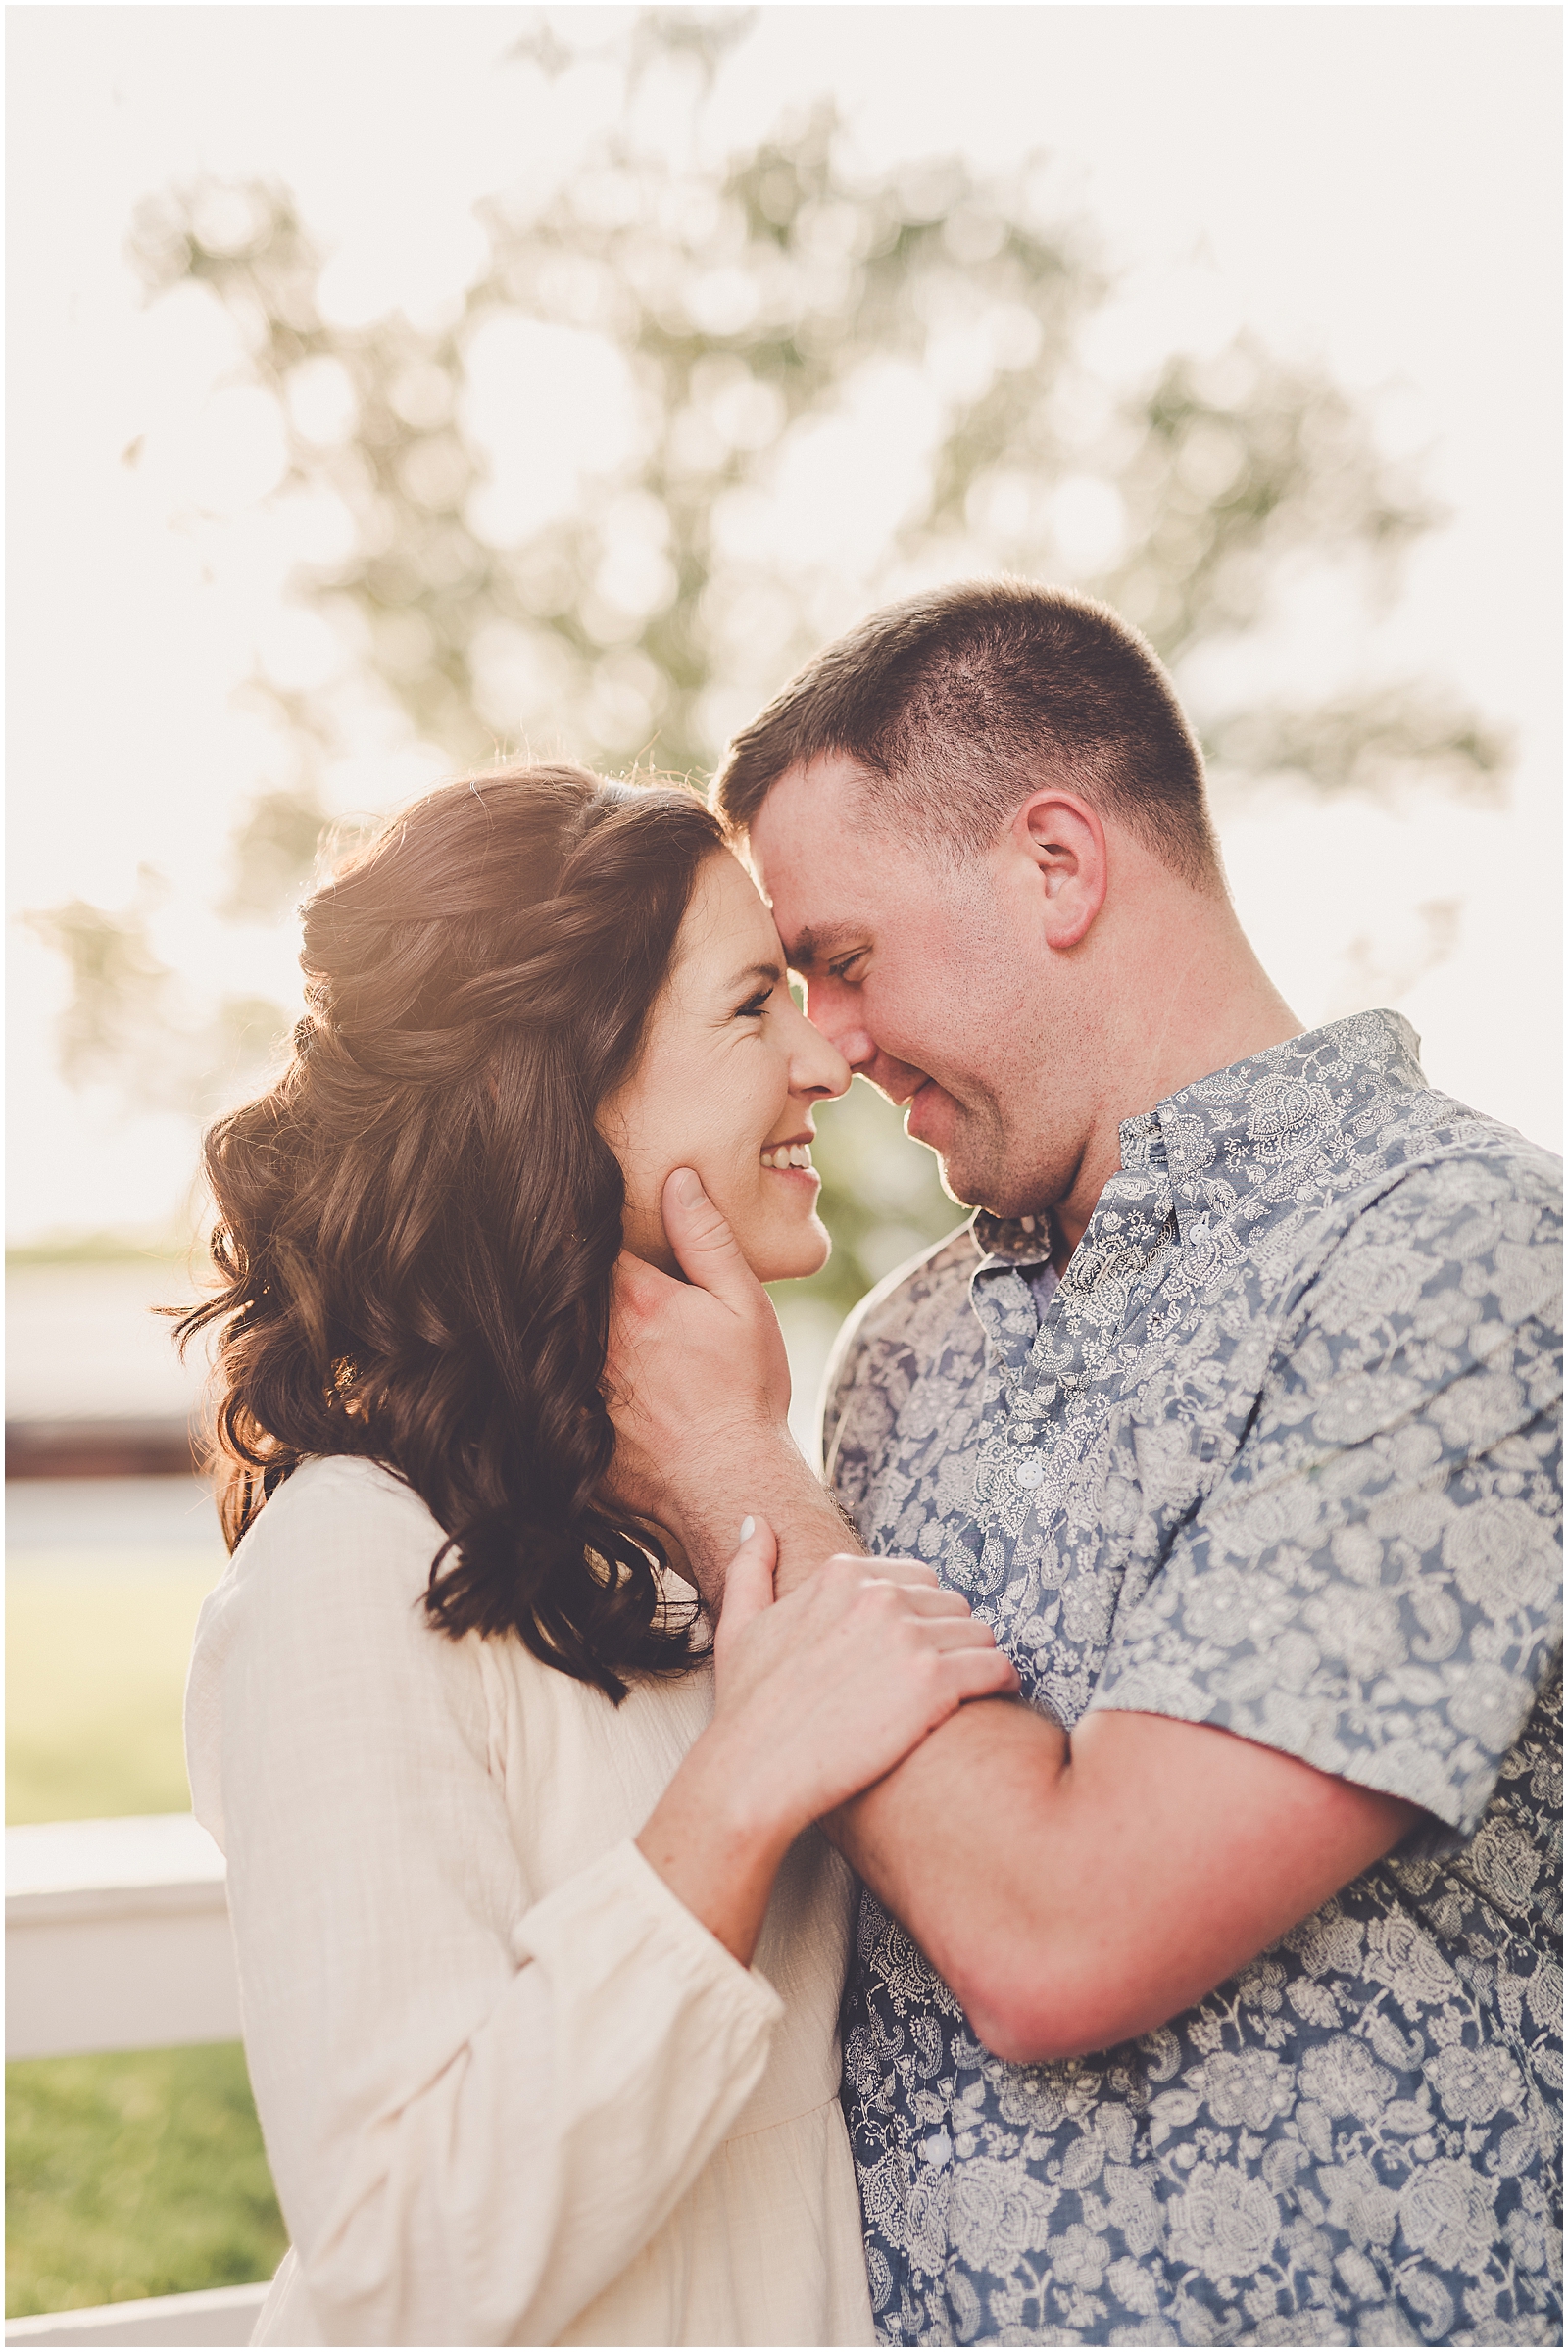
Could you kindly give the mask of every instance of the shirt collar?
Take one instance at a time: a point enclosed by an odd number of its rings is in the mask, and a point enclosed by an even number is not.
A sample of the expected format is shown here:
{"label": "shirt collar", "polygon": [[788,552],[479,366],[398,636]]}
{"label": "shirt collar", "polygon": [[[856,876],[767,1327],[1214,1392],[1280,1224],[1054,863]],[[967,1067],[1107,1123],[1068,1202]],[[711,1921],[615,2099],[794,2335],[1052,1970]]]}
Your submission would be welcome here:
{"label": "shirt collar", "polygon": [[[1227,1216],[1255,1186],[1293,1160],[1303,1162],[1303,1173],[1374,1101],[1426,1091],[1416,1034],[1401,1014],[1383,1008],[1358,1014],[1279,1044],[1198,1081],[1120,1125],[1121,1169],[1153,1177],[1161,1194],[1167,1186],[1183,1242],[1202,1241],[1214,1219]],[[970,1227],[980,1253],[1023,1265],[1046,1257],[1052,1249],[1048,1217],[1002,1219],[981,1208]]]}

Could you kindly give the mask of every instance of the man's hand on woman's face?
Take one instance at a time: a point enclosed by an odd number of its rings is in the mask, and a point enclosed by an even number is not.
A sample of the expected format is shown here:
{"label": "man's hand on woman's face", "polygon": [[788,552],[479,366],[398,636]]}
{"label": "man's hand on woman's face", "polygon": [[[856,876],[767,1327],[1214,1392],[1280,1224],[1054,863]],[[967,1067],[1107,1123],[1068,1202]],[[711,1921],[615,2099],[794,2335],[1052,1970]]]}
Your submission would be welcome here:
{"label": "man's hand on woman's face", "polygon": [[[780,1497],[807,1481],[820,1502],[821,1494],[789,1436],[790,1375],[778,1319],[725,1221],[691,1170],[676,1170],[663,1186],[662,1210],[667,1237],[687,1280],[679,1281],[625,1253],[617,1265],[607,1368],[609,1403],[618,1439],[612,1480],[620,1500],[679,1537],[710,1598],[715,1597],[703,1567],[710,1565],[719,1583],[733,1529],[751,1495],[778,1516]],[[836,1529],[822,1550],[837,1548],[843,1537]]]}
{"label": "man's hand on woman's face", "polygon": [[[731,1426],[739,1421],[763,1428],[786,1423],[790,1399],[789,1366],[776,1316],[721,1212],[707,1195],[693,1170],[674,1171],[663,1188],[662,1211],[667,1238],[687,1280],[680,1282],[625,1252],[618,1262],[608,1372],[618,1398],[624,1396],[628,1430],[641,1427],[631,1417],[646,1412],[650,1427]],[[613,1406],[618,1429],[623,1407]]]}

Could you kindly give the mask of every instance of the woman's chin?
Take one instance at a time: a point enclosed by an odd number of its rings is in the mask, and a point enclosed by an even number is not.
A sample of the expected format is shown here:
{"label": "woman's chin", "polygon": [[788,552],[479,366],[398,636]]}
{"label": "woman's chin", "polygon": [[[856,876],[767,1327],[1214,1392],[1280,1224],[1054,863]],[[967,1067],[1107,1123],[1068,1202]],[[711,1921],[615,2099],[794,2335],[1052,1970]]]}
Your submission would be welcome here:
{"label": "woman's chin", "polygon": [[827,1264],[833,1244],[826,1230],[813,1215],[809,1222],[792,1234],[760,1236],[743,1244],[744,1252],[755,1275],[763,1284],[809,1277]]}

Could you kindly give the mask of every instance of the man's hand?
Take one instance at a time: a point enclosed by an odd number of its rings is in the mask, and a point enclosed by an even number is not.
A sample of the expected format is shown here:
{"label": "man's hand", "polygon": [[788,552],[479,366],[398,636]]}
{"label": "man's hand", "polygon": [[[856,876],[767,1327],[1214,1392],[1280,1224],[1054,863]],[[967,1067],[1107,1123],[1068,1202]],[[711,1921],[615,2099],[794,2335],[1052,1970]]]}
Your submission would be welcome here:
{"label": "man's hand", "polygon": [[748,1514],[766,1518],[779,1534],[779,1591],[784,1592],[833,1552],[858,1547],[789,1434],[789,1365],[776,1315],[721,1214],[691,1170],[676,1170],[665,1184],[662,1205],[666,1234],[686,1279],[683,1283],[624,1253],[617,1268],[607,1370],[610,1405],[618,1438],[612,1480],[622,1502],[674,1537],[710,1608],[719,1602],[735,1526]]}
{"label": "man's hand", "polygon": [[[1207,1992],[1398,1840],[1416,1817],[1415,1808],[1208,1726],[1112,1711],[1088,1715],[1072,1735],[1014,1700],[980,1697],[938,1728],[878,1785],[831,1817],[834,1840],[956,1991],[981,2037],[1001,2055],[1027,2061],[1103,2047],[1152,2028]],[[710,1608],[718,1605],[735,1525],[750,1512],[781,1533],[780,1595],[835,1554],[858,1547],[788,1435],[788,1368],[774,1311],[720,1215],[689,1171],[678,1171],[664,1188],[663,1220],[686,1283],[625,1257],[618,1272],[610,1362],[618,1492],[680,1542]]]}

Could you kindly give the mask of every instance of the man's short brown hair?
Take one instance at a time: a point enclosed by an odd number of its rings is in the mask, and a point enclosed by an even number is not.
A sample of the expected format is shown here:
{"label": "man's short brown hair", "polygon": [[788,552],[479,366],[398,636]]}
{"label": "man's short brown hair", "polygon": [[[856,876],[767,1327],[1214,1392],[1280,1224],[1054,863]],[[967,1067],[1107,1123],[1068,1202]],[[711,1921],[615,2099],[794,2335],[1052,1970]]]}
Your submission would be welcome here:
{"label": "man's short brown hair", "polygon": [[790,771],[827,755],[849,758],[863,771],[866,815],[957,859],[991,846],[1027,795],[1046,781],[1059,783],[1124,825],[1196,888],[1224,888],[1200,751],[1166,673],[1148,642],[1104,605],[1070,591],[1006,578],[958,584],[885,607],[817,654],[730,746],[715,781],[715,805],[732,830],[748,828],[771,787]]}

